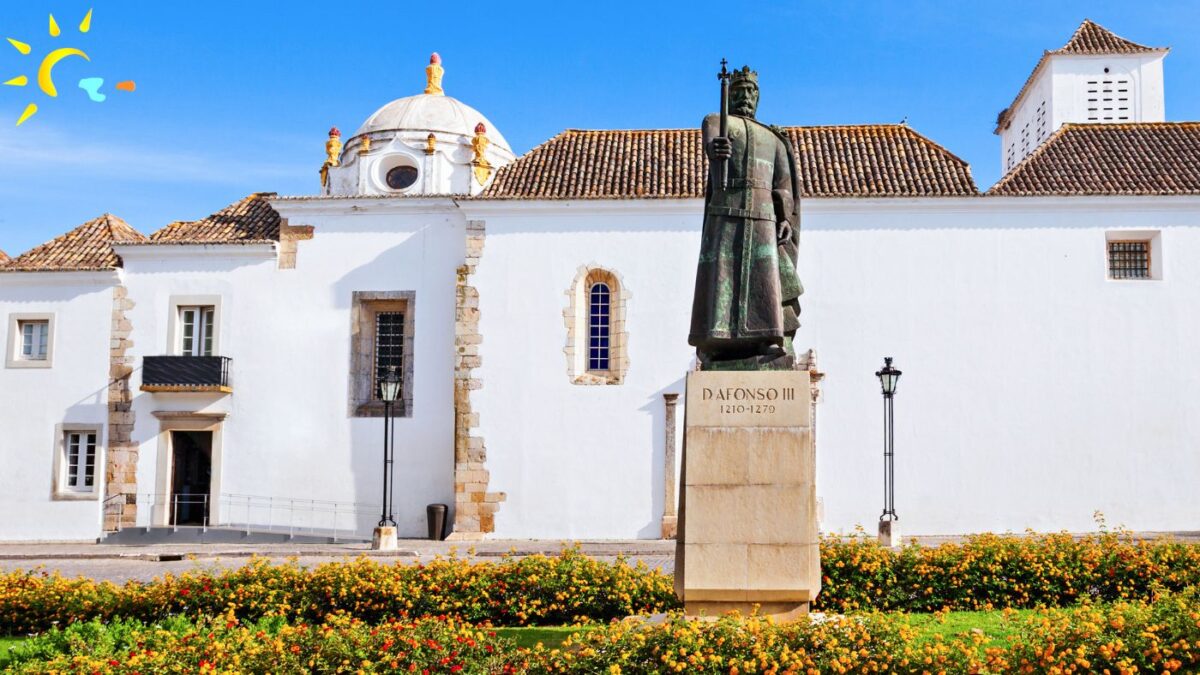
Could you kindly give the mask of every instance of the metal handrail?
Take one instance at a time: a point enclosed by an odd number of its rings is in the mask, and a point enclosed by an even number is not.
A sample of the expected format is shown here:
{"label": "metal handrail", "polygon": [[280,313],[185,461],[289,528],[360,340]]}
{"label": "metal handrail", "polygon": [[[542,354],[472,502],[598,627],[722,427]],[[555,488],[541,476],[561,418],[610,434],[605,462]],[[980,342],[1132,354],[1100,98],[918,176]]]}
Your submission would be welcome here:
{"label": "metal handrail", "polygon": [[[124,514],[124,506],[126,502],[126,494],[114,494],[104,499],[102,503],[102,518],[103,527],[105,532],[120,531],[122,518]],[[115,528],[108,528],[108,516],[114,515]],[[114,514],[114,506],[119,507]]]}
{"label": "metal handrail", "polygon": [[[335,541],[347,534],[360,534],[359,515],[378,513],[379,504],[265,496],[234,493],[221,493],[214,501],[209,494],[138,493],[135,501],[140,506],[168,508],[169,517],[167,525],[177,532],[182,527],[200,527],[204,532],[211,527],[237,527],[249,534],[254,531],[285,532],[290,536],[300,533],[327,535]],[[180,506],[200,505],[205,511],[200,525],[179,524]],[[126,495],[115,495],[105,500],[106,515],[111,502],[116,503],[116,498],[122,498],[122,505]],[[218,506],[217,521],[212,521],[212,508]],[[120,519],[116,518],[116,532],[124,529]]]}

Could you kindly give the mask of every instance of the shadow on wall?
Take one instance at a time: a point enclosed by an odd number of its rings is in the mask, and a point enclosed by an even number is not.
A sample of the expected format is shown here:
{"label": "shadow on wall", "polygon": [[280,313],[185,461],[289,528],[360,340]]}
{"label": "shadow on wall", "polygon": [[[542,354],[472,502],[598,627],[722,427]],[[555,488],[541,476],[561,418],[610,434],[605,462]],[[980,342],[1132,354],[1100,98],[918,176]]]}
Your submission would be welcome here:
{"label": "shadow on wall", "polygon": [[[345,375],[339,385],[340,418],[347,425],[350,444],[346,451],[352,476],[345,500],[378,507],[383,503],[383,417],[354,417],[348,411],[351,392],[352,295],[357,291],[411,291],[416,293],[413,346],[413,399],[411,416],[395,418],[393,513],[401,537],[425,536],[426,503],[443,503],[449,505],[448,522],[453,522],[454,489],[453,406],[453,302],[457,267],[461,262],[462,249],[453,245],[452,238],[462,239],[462,231],[442,215],[436,214],[421,222],[389,221],[365,217],[352,232],[372,232],[395,236],[373,258],[351,268],[332,284],[330,300],[339,318],[335,329],[343,332],[342,350],[328,355]],[[357,514],[358,532],[370,533],[382,516],[381,509],[366,509]],[[449,333],[440,345],[430,337],[439,334],[439,321]],[[445,310],[444,322],[438,312]],[[437,251],[439,243],[447,247]]]}

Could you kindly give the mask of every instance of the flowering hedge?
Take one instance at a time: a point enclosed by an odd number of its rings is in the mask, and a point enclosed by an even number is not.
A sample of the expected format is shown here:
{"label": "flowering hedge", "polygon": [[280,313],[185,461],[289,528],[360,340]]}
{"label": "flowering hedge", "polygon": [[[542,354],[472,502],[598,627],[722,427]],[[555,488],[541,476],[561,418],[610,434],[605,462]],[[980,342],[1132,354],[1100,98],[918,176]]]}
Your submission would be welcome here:
{"label": "flowering hedge", "polygon": [[427,564],[379,564],[364,557],[352,561],[323,564],[307,569],[294,562],[274,566],[264,559],[254,559],[242,568],[231,570],[200,570],[176,576],[166,575],[150,583],[128,582],[123,585],[28,571],[0,574],[0,635],[39,632],[81,620],[125,618],[151,622],[174,615],[211,616],[229,613],[244,621],[274,615],[316,623],[340,611],[372,624],[395,617],[451,615],[468,622],[507,626],[550,625],[609,620],[630,615],[662,611],[677,605],[670,578],[643,565],[598,562],[570,548],[552,557],[540,555],[476,564],[459,558],[440,559]]}
{"label": "flowering hedge", "polygon": [[1009,644],[991,644],[981,632],[967,632],[947,638],[924,638],[900,615],[870,614],[833,617],[823,622],[800,621],[780,626],[758,618],[722,618],[715,622],[676,620],[653,626],[627,621],[575,635],[557,649],[535,649],[529,655],[531,673],[648,673],[653,672],[738,673],[1085,673],[1196,672],[1200,665],[1200,596],[1194,590],[1180,596],[1165,598],[1153,603],[1131,602],[1063,609],[1047,609],[1026,617],[1010,617],[1019,631]]}
{"label": "flowering hedge", "polygon": [[[603,622],[632,615],[677,610],[670,577],[645,567],[595,561],[569,548],[556,556],[533,556],[483,564],[452,558],[419,565],[377,563],[365,558],[304,568],[294,562],[277,566],[259,558],[236,570],[203,570],[122,585],[34,572],[0,573],[0,635],[35,632],[90,619],[131,618],[149,622],[175,615],[210,616],[231,612],[242,621],[277,615],[315,623],[341,611],[372,624],[395,617],[450,615],[469,622],[513,626]],[[1078,540],[1066,534],[1015,536],[977,535],[961,543],[934,547],[908,546],[899,552],[880,547],[871,539],[824,539],[821,545],[824,586],[813,609],[840,613],[871,610],[927,612],[946,608],[960,610],[1070,606],[1082,600],[1104,601],[1145,599],[1160,591],[1176,591],[1200,585],[1200,546],[1168,541],[1139,541],[1111,533]]]}
{"label": "flowering hedge", "polygon": [[1068,606],[1085,599],[1100,601],[1150,598],[1157,590],[1176,591],[1200,584],[1200,546],[1169,540],[1137,540],[1125,534],[1106,532],[1076,540],[1069,534],[1028,534],[1024,536],[986,534],[971,536],[962,543],[931,547],[911,545],[897,551],[878,546],[872,538],[860,537],[849,540],[826,538],[821,544],[823,587],[814,608],[840,612],[871,609],[927,612],[941,609],[966,610]]}
{"label": "flowering hedge", "polygon": [[15,672],[106,673],[194,672],[251,673],[419,672],[430,673],[772,673],[795,672],[850,673],[1073,673],[1196,672],[1200,665],[1200,595],[1194,590],[1151,603],[1133,602],[1042,610],[1035,614],[1010,616],[1018,632],[1006,644],[990,643],[982,633],[968,632],[944,638],[922,635],[900,614],[864,614],[779,625],[757,617],[726,617],[714,622],[684,620],[676,616],[658,625],[628,619],[578,634],[560,648],[523,650],[489,632],[454,619],[428,618],[412,622],[392,621],[373,627],[343,615],[330,615],[323,624],[288,624],[279,617],[242,624],[233,615],[195,620],[178,616],[151,627],[128,621],[79,623],[18,645],[12,654]]}
{"label": "flowering hedge", "polygon": [[79,623],[20,644],[11,651],[13,671],[32,673],[268,673],[403,672],[483,674],[518,672],[524,658],[506,641],[495,634],[452,619],[426,618],[414,622],[392,621],[374,627],[343,615],[332,615],[324,624],[288,624],[278,617],[242,625],[233,615],[195,620],[179,616],[151,626],[122,619],[106,626],[98,620]]}

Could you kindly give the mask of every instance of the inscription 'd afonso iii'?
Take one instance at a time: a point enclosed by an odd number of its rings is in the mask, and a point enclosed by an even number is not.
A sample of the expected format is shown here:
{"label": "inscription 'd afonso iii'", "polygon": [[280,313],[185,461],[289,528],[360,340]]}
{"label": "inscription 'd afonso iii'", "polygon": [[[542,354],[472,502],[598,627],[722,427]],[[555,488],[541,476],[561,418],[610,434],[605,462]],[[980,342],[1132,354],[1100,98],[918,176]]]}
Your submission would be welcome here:
{"label": "inscription 'd afonso iii'", "polygon": [[796,401],[796,387],[725,387],[721,388],[703,387],[700,398],[706,402],[716,402],[719,412],[728,414],[749,413],[760,414],[765,413],[769,414],[776,412],[775,401]]}

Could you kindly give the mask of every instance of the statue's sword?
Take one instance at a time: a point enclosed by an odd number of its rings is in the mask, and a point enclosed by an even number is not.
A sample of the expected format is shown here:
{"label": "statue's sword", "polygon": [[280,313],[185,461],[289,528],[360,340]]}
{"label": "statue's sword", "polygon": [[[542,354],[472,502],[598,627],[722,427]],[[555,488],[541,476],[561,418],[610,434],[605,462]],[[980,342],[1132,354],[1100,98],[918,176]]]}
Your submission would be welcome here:
{"label": "statue's sword", "polygon": [[[721,62],[721,71],[717,74],[720,82],[720,104],[719,135],[723,138],[727,138],[728,134],[729,83],[730,75],[726,67],[728,62],[723,58]],[[724,159],[718,167],[718,181],[721,189],[725,190],[728,186],[728,159]]]}

